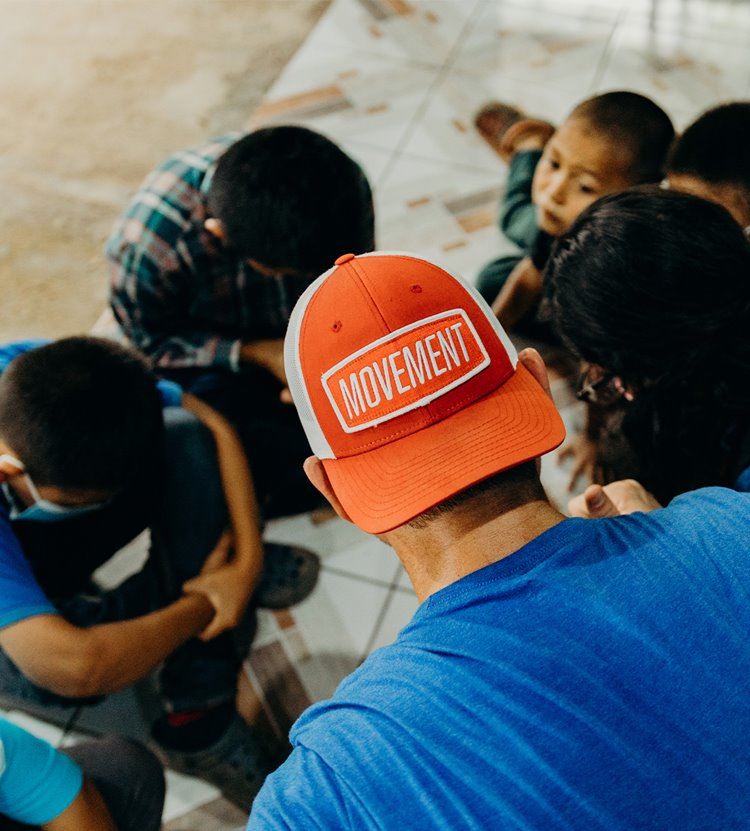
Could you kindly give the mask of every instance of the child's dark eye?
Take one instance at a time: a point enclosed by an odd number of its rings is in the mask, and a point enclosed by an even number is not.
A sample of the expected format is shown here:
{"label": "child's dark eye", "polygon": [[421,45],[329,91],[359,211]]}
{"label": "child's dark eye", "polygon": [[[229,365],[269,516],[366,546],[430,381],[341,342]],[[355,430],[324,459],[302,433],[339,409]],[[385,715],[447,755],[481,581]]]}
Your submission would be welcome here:
{"label": "child's dark eye", "polygon": [[558,170],[560,166],[559,162],[555,160],[551,159],[550,158],[549,163],[549,164],[552,170]]}
{"label": "child's dark eye", "polygon": [[593,187],[586,185],[580,185],[580,192],[584,194],[590,195],[595,193],[595,189]]}

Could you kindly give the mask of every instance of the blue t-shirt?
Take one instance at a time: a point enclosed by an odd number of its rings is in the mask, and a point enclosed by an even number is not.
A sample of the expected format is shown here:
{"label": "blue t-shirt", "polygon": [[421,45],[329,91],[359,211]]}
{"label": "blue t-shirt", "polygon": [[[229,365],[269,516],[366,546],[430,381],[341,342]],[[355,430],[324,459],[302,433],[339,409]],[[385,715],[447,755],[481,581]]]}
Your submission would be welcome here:
{"label": "blue t-shirt", "polygon": [[394,644],[378,651],[340,685],[332,699],[307,709],[292,729],[293,754],[266,782],[254,804],[249,829],[357,829],[535,829],[616,830],[651,829],[750,829],[750,495],[712,487],[678,497],[667,509],[602,520],[567,519],[513,554],[446,587],[425,601]]}
{"label": "blue t-shirt", "polygon": [[[57,611],[36,581],[31,568],[22,551],[10,523],[10,507],[5,497],[0,494],[0,628],[39,614],[57,614]],[[6,369],[13,359],[30,350],[49,342],[44,340],[31,340],[11,343],[0,347],[0,375]],[[179,385],[172,382],[161,380],[158,385],[164,407],[181,406],[182,391]]]}
{"label": "blue t-shirt", "polygon": [[81,790],[83,779],[81,770],[70,758],[55,750],[52,746],[6,720],[0,717],[0,815],[34,826],[45,824],[60,815],[75,799]]}

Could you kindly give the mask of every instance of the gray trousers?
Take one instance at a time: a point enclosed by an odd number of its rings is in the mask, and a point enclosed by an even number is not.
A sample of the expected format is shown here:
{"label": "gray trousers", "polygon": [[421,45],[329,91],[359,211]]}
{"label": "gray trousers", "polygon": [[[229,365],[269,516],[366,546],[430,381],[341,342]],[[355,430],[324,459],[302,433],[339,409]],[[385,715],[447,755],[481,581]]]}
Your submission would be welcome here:
{"label": "gray trousers", "polygon": [[[64,750],[82,769],[85,777],[94,783],[101,795],[119,831],[156,831],[160,828],[165,795],[165,782],[162,767],[154,755],[139,744],[123,738],[111,736],[82,743]],[[20,831],[31,827],[0,817],[0,828],[4,831]]]}

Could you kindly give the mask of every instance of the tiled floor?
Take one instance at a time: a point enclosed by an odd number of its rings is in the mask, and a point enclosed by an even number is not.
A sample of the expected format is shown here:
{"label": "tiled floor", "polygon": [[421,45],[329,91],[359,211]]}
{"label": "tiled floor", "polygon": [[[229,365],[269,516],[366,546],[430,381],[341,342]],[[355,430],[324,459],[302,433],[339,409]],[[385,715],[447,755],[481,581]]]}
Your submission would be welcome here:
{"label": "tiled floor", "polygon": [[[300,122],[329,135],[362,163],[376,188],[379,248],[410,250],[443,262],[471,279],[487,259],[509,249],[494,226],[495,209],[506,171],[471,127],[473,114],[482,102],[494,97],[520,105],[533,114],[559,120],[578,100],[596,91],[627,86],[658,99],[681,127],[705,106],[724,99],[750,96],[750,4],[736,0],[375,0],[336,0],[269,92],[250,124]],[[394,554],[381,543],[336,520],[318,524],[305,515],[271,524],[268,539],[304,544],[320,554],[324,567],[316,592],[294,610],[263,614],[253,651],[246,663],[241,695],[246,712],[261,707],[270,723],[282,734],[309,703],[331,694],[340,680],[374,649],[391,642],[416,609],[416,599]],[[243,818],[204,783],[170,775],[166,820],[168,829],[234,829],[243,827]],[[544,465],[544,480],[552,496],[564,505],[566,476],[551,458]],[[580,419],[563,383],[555,390],[570,428]],[[54,741],[62,740],[62,731],[15,714]]]}

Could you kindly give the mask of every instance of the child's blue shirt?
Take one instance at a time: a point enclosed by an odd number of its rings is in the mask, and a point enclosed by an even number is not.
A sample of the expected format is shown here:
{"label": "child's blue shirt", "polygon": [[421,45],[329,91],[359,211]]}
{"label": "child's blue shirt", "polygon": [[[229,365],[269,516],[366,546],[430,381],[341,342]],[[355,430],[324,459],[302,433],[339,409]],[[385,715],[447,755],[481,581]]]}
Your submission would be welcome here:
{"label": "child's blue shirt", "polygon": [[0,717],[0,815],[36,827],[50,822],[68,808],[78,795],[82,787],[83,777],[81,770],[72,759],[57,751],[52,746],[6,720]]}

